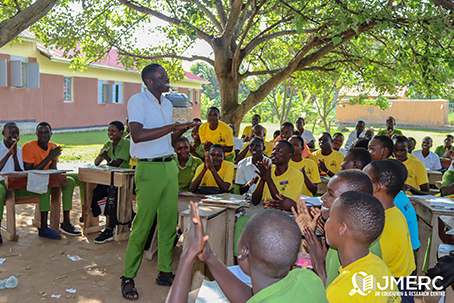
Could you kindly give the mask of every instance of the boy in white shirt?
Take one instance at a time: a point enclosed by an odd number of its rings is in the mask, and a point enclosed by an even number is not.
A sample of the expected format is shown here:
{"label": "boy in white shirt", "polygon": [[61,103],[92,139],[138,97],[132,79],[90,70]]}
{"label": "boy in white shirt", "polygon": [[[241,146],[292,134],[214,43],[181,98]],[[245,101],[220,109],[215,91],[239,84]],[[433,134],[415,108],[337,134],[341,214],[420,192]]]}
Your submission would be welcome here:
{"label": "boy in white shirt", "polygon": [[430,151],[430,147],[431,148],[433,143],[431,138],[427,136],[423,139],[421,148],[423,149],[419,150],[413,151],[413,155],[425,165],[427,170],[438,170],[442,169],[440,161],[439,156],[433,152]]}

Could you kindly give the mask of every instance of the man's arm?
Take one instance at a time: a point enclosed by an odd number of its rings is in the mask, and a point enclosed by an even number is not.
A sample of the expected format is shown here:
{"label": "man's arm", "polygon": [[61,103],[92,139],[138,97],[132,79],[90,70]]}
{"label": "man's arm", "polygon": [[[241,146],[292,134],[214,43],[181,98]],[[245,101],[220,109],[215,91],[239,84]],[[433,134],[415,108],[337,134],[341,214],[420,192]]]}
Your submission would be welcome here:
{"label": "man's arm", "polygon": [[[0,161],[0,171],[2,171],[5,165],[11,156],[12,154],[12,150],[10,149]],[[15,142],[14,144],[16,144]]]}
{"label": "man's arm", "polygon": [[46,158],[41,161],[40,163],[35,166],[34,167],[34,163],[32,163],[24,162],[24,169],[27,170],[35,169],[38,170],[43,170],[52,160],[51,167],[49,168],[55,169],[56,167],[56,161],[59,156],[60,155],[62,150],[61,146],[56,146],[58,147],[52,147],[48,154]]}
{"label": "man's arm", "polygon": [[414,195],[429,195],[430,193],[428,182],[424,184],[420,185],[420,190],[419,190],[414,187],[407,184],[404,184],[404,186],[403,190],[405,191],[409,191]]}
{"label": "man's arm", "polygon": [[214,178],[219,187],[223,192],[227,192],[229,191],[230,183],[224,181],[220,176],[214,167],[210,165],[210,170],[213,175]]}
{"label": "man's arm", "polygon": [[235,162],[236,163],[237,163],[244,159],[246,155],[249,150],[249,144],[248,144],[236,155]]}
{"label": "man's arm", "polygon": [[224,146],[225,152],[228,153],[233,151],[233,146]]}
{"label": "man's arm", "polygon": [[162,137],[172,132],[176,132],[176,135],[184,133],[187,129],[192,128],[197,123],[191,122],[179,124],[180,123],[171,124],[160,127],[149,129],[144,129],[143,124],[136,122],[129,122],[130,129],[130,133],[133,140],[136,143],[154,140]]}
{"label": "man's arm", "polygon": [[303,172],[304,180],[305,184],[309,191],[314,195],[317,193],[317,184],[314,184],[307,175],[305,170],[305,165],[301,170],[302,174]]}

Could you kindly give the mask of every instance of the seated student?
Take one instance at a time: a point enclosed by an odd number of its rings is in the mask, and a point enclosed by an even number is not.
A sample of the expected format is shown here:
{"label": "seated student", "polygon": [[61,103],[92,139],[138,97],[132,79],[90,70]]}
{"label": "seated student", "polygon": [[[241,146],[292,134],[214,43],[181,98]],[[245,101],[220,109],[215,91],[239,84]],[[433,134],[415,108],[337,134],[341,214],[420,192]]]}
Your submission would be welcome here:
{"label": "seated student", "polygon": [[317,163],[321,174],[331,177],[333,176],[341,170],[341,163],[343,162],[344,156],[343,154],[339,152],[332,149],[332,143],[333,141],[331,136],[329,133],[323,132],[319,138],[318,143],[321,149],[310,155],[310,159],[311,159]]}
{"label": "seated student", "polygon": [[273,134],[273,144],[274,142],[280,135],[280,130],[276,130]]}
{"label": "seated student", "polygon": [[209,151],[212,145],[217,144],[222,145],[225,151],[225,160],[233,163],[235,158],[233,134],[232,130],[227,124],[220,120],[220,110],[216,107],[210,107],[207,112],[207,122],[202,124],[199,128],[199,136],[205,152]]}
{"label": "seated student", "polygon": [[179,189],[182,191],[189,191],[190,186],[196,170],[198,166],[202,165],[202,159],[194,157],[189,153],[190,149],[189,142],[186,137],[181,137],[176,141],[174,149],[177,156],[174,160],[179,170],[178,177]]}
{"label": "seated student", "polygon": [[[61,154],[62,148],[54,143],[50,142],[52,134],[52,127],[46,122],[42,122],[37,125],[36,130],[37,140],[31,141],[25,144],[22,149],[23,153],[24,169],[29,170],[33,169],[38,170],[56,169],[57,167],[58,156]],[[72,208],[72,197],[75,184],[75,180],[69,175],[67,175],[67,185],[62,187],[62,199],[64,219],[60,227],[61,231],[69,235],[74,235],[76,236],[81,235],[81,231],[76,228],[70,221],[70,211]]]}
{"label": "seated student", "polygon": [[[350,191],[342,194],[334,203],[330,213],[330,217],[325,226],[327,243],[338,250],[342,265],[339,271],[339,275],[326,289],[328,302],[401,302],[400,298],[396,291],[396,286],[385,280],[391,278],[391,273],[384,261],[369,251],[369,247],[381,234],[385,225],[385,211],[379,200],[369,194],[358,192]],[[364,285],[353,287],[352,281],[356,281],[355,277],[360,272],[375,278],[369,290]],[[386,295],[376,291],[376,283],[387,286],[383,291]]]}
{"label": "seated student", "polygon": [[236,133],[235,128],[233,124],[228,124],[231,128],[233,132],[234,148],[235,154],[235,158],[241,150],[243,146],[243,141],[235,136]]}
{"label": "seated student", "polygon": [[350,133],[348,137],[345,145],[345,149],[348,151],[349,149],[353,147],[353,143],[359,139],[362,138],[364,138],[366,133],[365,126],[365,122],[361,120],[359,120],[356,124],[355,129]]}
{"label": "seated student", "polygon": [[346,155],[343,162],[342,161],[341,168],[342,170],[353,169],[357,169],[361,170],[366,166],[372,161],[372,158],[368,150],[364,148],[358,147],[354,147],[349,150]]}
{"label": "seated student", "polygon": [[412,159],[408,155],[408,139],[403,136],[396,136],[394,139],[394,154],[395,158],[403,163],[406,167],[408,171],[408,177],[405,182],[404,189],[407,194],[420,195],[425,195],[430,194],[428,182],[428,178],[427,171],[424,165],[421,161]]}
{"label": "seated student", "polygon": [[190,191],[193,192],[203,191],[202,187],[210,187],[217,188],[215,192],[228,192],[232,189],[233,183],[234,167],[233,163],[224,160],[225,158],[225,151],[223,146],[219,144],[215,144],[210,147],[209,152],[205,153],[205,159],[204,163],[198,166],[190,186]]}
{"label": "seated student", "polygon": [[[12,122],[8,122],[3,127],[2,136],[3,134],[3,139],[0,143],[0,173],[9,173],[17,171],[23,171],[24,169],[22,155],[22,149],[17,144],[20,138],[19,135],[19,129],[16,123]],[[48,211],[50,211],[50,188],[46,193],[38,195],[38,194],[24,190],[16,190],[14,193],[17,199],[35,196],[39,196],[39,207],[41,214],[41,227],[37,230],[39,231],[38,235],[41,237],[46,237],[52,239],[60,239],[61,235],[47,227],[47,219]],[[3,213],[6,196],[6,190],[4,178],[0,174],[0,226],[3,218]],[[0,233],[0,244],[4,242]]]}
{"label": "seated student", "polygon": [[408,153],[411,154],[413,154],[411,153],[415,150],[416,144],[416,140],[412,137],[408,137]]}
{"label": "seated student", "polygon": [[[259,125],[255,125],[252,129],[250,137],[247,138],[249,142],[245,142],[242,149],[237,155],[235,161],[237,163],[238,163],[242,160],[247,157],[250,157],[251,155],[249,148],[249,143],[251,139],[257,136],[265,140],[265,129],[263,126]],[[265,156],[270,157],[271,157],[271,154],[274,143],[264,141],[264,148],[263,152]]]}
{"label": "seated student", "polygon": [[450,150],[454,151],[454,145],[452,145],[453,141],[453,136],[449,134],[445,137],[444,141],[444,145],[437,146],[436,150],[435,148],[435,153],[441,158],[449,158],[449,152]]}
{"label": "seated student", "polygon": [[386,136],[374,136],[372,140],[369,142],[368,149],[373,161],[380,160],[388,159],[393,153],[394,151],[394,145],[393,141],[390,137]]}
{"label": "seated student", "polygon": [[[257,114],[253,115],[253,116],[251,121],[252,125],[247,125],[244,129],[241,138],[243,141],[244,142],[248,142],[252,138],[251,134],[253,127],[260,124],[261,119],[260,115]],[[264,140],[266,137],[266,130],[264,127]]]}
{"label": "seated student", "polygon": [[372,139],[374,136],[374,131],[373,129],[369,129],[367,130],[366,130],[364,138],[368,140],[372,140]]}
{"label": "seated student", "polygon": [[252,156],[246,158],[240,161],[238,165],[235,182],[239,187],[240,194],[243,194],[247,192],[253,193],[256,187],[256,184],[258,180],[258,176],[257,171],[258,171],[257,164],[259,162],[266,162],[270,163],[272,161],[270,159],[263,155],[264,143],[263,139],[258,136],[254,136],[248,143],[250,152]]}
{"label": "seated student", "polygon": [[354,142],[353,146],[351,147],[354,148],[363,148],[368,149],[368,145],[370,141],[371,140],[363,138],[361,139],[360,139]]}
{"label": "seated student", "polygon": [[[317,226],[320,232],[326,234],[324,223],[330,216],[330,212],[335,200],[342,194],[349,191],[354,191],[371,194],[373,193],[373,186],[371,180],[363,171],[351,169],[339,172],[328,182],[327,191],[321,198],[322,202],[322,216],[319,220]],[[331,247],[327,248],[324,241],[321,245],[315,234],[314,229],[305,229],[303,224],[299,224],[306,239],[307,245],[314,269],[320,277],[327,287],[338,276],[341,263],[337,249]],[[379,241],[376,241],[370,245],[369,250],[377,256],[381,256]],[[297,214],[297,222],[304,222],[304,220],[298,220],[302,213]],[[311,222],[311,218],[307,218],[306,222]]]}
{"label": "seated student", "polygon": [[[283,123],[280,129],[280,135],[274,139],[274,144],[282,140],[288,140],[293,134],[294,136],[294,128],[293,124],[289,122],[284,122],[286,123]],[[311,152],[306,143],[305,144],[304,148],[302,152],[302,157],[304,158],[308,158],[311,154]]]}
{"label": "seated student", "polygon": [[[118,121],[112,121],[109,125],[107,134],[108,134],[110,141],[106,142],[101,149],[100,153],[94,161],[95,166],[99,166],[104,161],[106,161],[108,166],[123,168],[129,168],[130,156],[130,141],[122,138],[122,135],[124,131],[124,126],[122,122]],[[93,194],[92,211],[94,216],[101,214],[101,210],[98,206],[98,201],[102,200],[108,196],[109,185],[98,185],[94,190]],[[106,214],[106,227],[97,238],[95,238],[94,243],[101,244],[113,240],[114,225],[110,223],[109,216]],[[76,179],[77,183],[78,179]]]}
{"label": "seated student", "polygon": [[204,158],[204,154],[203,145],[201,142],[199,135],[199,129],[200,125],[196,125],[192,130],[191,132],[192,142],[190,142],[190,151],[193,156],[203,160]]}
{"label": "seated student", "polygon": [[[273,148],[271,160],[273,164],[271,168],[264,163],[258,163],[259,174],[260,178],[256,188],[252,195],[252,203],[255,205],[268,198],[277,199],[277,193],[296,201],[302,190],[304,181],[301,172],[294,168],[289,166],[289,162],[292,158],[294,153],[294,148],[292,144],[287,141],[283,140],[277,143]],[[287,210],[290,210],[291,206],[296,205],[294,201],[293,205],[290,205]]]}
{"label": "seated student", "polygon": [[308,130],[304,127],[305,125],[305,120],[301,117],[299,117],[296,122],[296,125],[297,129],[300,133],[300,135],[309,148],[314,148],[315,146],[315,139],[312,132]]}
{"label": "seated student", "polygon": [[[385,210],[385,226],[383,232],[379,238],[383,260],[387,265],[393,276],[397,278],[404,277],[404,282],[416,268],[415,261],[408,226],[405,218],[401,211],[395,206],[394,202],[395,198],[402,188],[405,181],[405,174],[399,165],[392,160],[381,160],[374,161],[364,168],[364,172],[370,177],[374,187],[374,195],[382,204]],[[405,295],[409,289],[405,287],[404,283],[399,283],[398,286],[400,291],[404,292],[402,299],[409,302],[413,301],[412,295],[410,296]]]}
{"label": "seated student", "polygon": [[333,150],[339,151],[340,152],[344,155],[346,154],[347,150],[343,148],[340,147],[342,146],[344,139],[344,137],[342,133],[335,133],[333,136],[333,141],[332,146]]}
{"label": "seated student", "polygon": [[304,158],[302,156],[302,150],[304,147],[304,140],[299,136],[293,135],[288,141],[293,145],[294,149],[294,153],[292,158],[289,163],[290,166],[293,167],[302,172],[304,179],[304,184],[301,193],[302,195],[311,196],[315,195],[317,191],[317,186],[321,181],[319,173],[317,164],[313,160]]}
{"label": "seated student", "polygon": [[439,156],[435,153],[430,151],[430,149],[432,146],[432,139],[428,136],[423,139],[421,147],[423,149],[414,151],[413,154],[419,161],[423,162],[427,170],[438,170],[442,169]]}
{"label": "seated student", "polygon": [[[441,196],[444,196],[450,198],[454,198],[454,170],[447,170],[443,175],[441,184],[440,191]],[[454,156],[454,152],[452,155]]]}
{"label": "seated student", "polygon": [[395,119],[391,116],[389,116],[386,120],[386,129],[383,129],[378,132],[377,135],[385,135],[389,137],[391,137],[395,134],[400,135],[404,135],[401,133],[403,132],[399,130],[394,128],[394,127],[396,124],[396,123]]}
{"label": "seated student", "polygon": [[[188,140],[190,144],[194,141],[194,139],[192,135],[192,131],[191,134],[187,135],[186,137]],[[197,118],[193,118],[192,121],[198,123],[199,125],[203,123],[202,122],[201,119]]]}
{"label": "seated student", "polygon": [[295,221],[286,214],[279,211],[266,209],[259,212],[250,219],[243,230],[239,243],[239,250],[238,263],[243,272],[251,277],[252,288],[239,280],[216,256],[210,249],[208,236],[204,236],[197,205],[191,202],[190,213],[192,218],[189,233],[188,231],[189,245],[187,250],[181,257],[175,280],[167,298],[166,302],[173,303],[187,302],[191,278],[192,266],[196,257],[206,264],[222,291],[230,302],[269,302],[269,303],[301,300],[309,302],[327,302],[325,290],[321,281],[312,271],[305,269],[291,269],[297,257],[301,243],[301,233]]}

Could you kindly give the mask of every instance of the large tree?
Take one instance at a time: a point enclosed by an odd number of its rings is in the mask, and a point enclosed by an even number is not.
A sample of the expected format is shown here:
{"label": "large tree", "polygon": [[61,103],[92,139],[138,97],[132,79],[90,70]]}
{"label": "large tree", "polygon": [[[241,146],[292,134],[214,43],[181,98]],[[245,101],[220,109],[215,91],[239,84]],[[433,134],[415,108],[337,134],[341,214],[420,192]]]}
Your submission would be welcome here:
{"label": "large tree", "polygon": [[36,0],[35,2],[16,0],[6,0],[1,3],[2,8],[0,18],[0,47],[2,47],[13,39],[30,26],[47,14],[58,1],[59,0]]}
{"label": "large tree", "polygon": [[[76,67],[90,60],[94,61],[105,54],[106,48],[117,47],[125,57],[121,60],[125,64],[138,67],[152,60],[167,62],[167,68],[180,68],[179,60],[201,60],[213,66],[219,83],[223,119],[237,126],[248,111],[263,100],[277,85],[296,72],[313,73],[331,72],[341,67],[351,71],[351,77],[361,83],[373,86],[382,91],[391,90],[397,85],[410,84],[423,90],[440,92],[450,77],[454,61],[452,54],[453,31],[449,31],[453,18],[449,11],[432,3],[418,0],[397,1],[317,0],[175,0],[159,1],[137,0],[120,0],[120,4],[98,0],[86,1],[79,13],[74,13],[70,4],[80,0],[66,0],[55,14],[48,17],[38,33],[47,44],[56,44],[68,51],[77,49],[76,55],[72,57]],[[157,44],[157,37],[150,34],[150,47],[143,49],[136,48],[132,29],[151,22],[155,17],[167,23],[153,30],[166,36],[165,42]],[[243,100],[238,99],[239,84],[243,81],[261,75],[267,79]],[[214,58],[196,55],[190,56],[181,55],[197,40],[203,40],[211,48]]]}

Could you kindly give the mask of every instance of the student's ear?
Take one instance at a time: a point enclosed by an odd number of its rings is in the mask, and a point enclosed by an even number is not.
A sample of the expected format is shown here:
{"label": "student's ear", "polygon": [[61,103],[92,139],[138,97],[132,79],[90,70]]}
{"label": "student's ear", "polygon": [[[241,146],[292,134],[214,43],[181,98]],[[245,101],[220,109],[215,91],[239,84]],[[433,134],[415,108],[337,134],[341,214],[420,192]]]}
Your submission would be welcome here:
{"label": "student's ear", "polygon": [[347,233],[348,229],[347,225],[343,222],[339,228],[339,235],[343,237],[346,233]]}
{"label": "student's ear", "polygon": [[355,159],[353,162],[353,169],[359,169],[358,166],[359,168],[358,163]]}
{"label": "student's ear", "polygon": [[245,246],[243,246],[243,248],[241,252],[237,257],[238,260],[242,261],[246,260],[249,254],[249,249]]}
{"label": "student's ear", "polygon": [[376,193],[380,191],[381,189],[381,185],[378,183],[373,183],[373,193]]}

